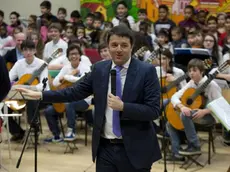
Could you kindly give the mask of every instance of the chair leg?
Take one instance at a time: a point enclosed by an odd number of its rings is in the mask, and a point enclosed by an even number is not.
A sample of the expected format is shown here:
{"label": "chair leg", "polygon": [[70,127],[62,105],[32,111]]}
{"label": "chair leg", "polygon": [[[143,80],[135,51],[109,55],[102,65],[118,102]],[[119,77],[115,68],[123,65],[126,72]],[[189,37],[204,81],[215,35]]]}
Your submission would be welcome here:
{"label": "chair leg", "polygon": [[[213,153],[216,153],[215,148],[214,141],[213,132],[211,132],[211,136],[212,148]],[[213,130],[212,129],[212,131],[213,131]]]}
{"label": "chair leg", "polygon": [[212,130],[210,127],[209,131],[208,142],[208,164],[212,163],[210,162],[211,160],[210,161],[211,157],[211,147],[212,141],[211,140]]}
{"label": "chair leg", "polygon": [[64,129],[64,127],[63,126],[61,117],[59,115],[58,119],[59,117],[59,121],[61,129],[61,131],[64,139],[65,136]]}
{"label": "chair leg", "polygon": [[88,128],[88,124],[86,118],[85,121],[85,146],[87,146],[87,140]]}

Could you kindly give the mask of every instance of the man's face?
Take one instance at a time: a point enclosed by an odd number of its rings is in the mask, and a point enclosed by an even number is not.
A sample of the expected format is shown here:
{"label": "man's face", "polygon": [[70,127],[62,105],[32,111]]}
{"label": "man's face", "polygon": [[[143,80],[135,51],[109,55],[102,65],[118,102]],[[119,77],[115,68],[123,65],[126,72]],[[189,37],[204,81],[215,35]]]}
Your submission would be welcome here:
{"label": "man's face", "polygon": [[167,15],[167,11],[163,8],[160,8],[159,11],[159,19],[161,20],[165,20],[166,19],[168,14]]}
{"label": "man's face", "polygon": [[50,10],[43,6],[40,7],[41,14],[49,13],[50,11]]}
{"label": "man's face", "polygon": [[0,29],[0,35],[2,36],[6,34],[7,32],[6,28],[3,26],[1,26]]}
{"label": "man's face", "polygon": [[34,55],[36,52],[36,51],[37,50],[33,49],[24,48],[22,51],[23,55],[26,60],[31,61],[33,59]]}
{"label": "man's face", "polygon": [[176,31],[172,31],[171,33],[173,41],[177,41],[181,39],[181,34],[177,33]]}
{"label": "man's face", "polygon": [[211,32],[216,32],[217,28],[217,24],[215,20],[209,20],[208,23],[208,27]]}
{"label": "man's face", "polygon": [[185,19],[189,19],[192,18],[193,13],[192,10],[193,9],[187,8],[186,7],[184,13]]}
{"label": "man's face", "polygon": [[23,33],[19,33],[15,35],[16,46],[19,50],[21,47],[22,42],[25,40],[25,35]]}
{"label": "man's face", "polygon": [[187,37],[188,43],[190,46],[194,46],[196,43],[197,42],[196,37],[195,35],[188,35]]}
{"label": "man's face", "polygon": [[117,6],[117,12],[118,16],[124,16],[127,11],[127,9],[124,5],[120,4]]}
{"label": "man's face", "polygon": [[68,37],[69,38],[73,36],[73,29],[69,29],[71,28],[67,29],[65,34],[67,38]]}
{"label": "man's face", "polygon": [[80,54],[77,49],[74,49],[69,52],[69,57],[68,57],[71,64],[73,68],[77,68],[79,66],[80,60]]}
{"label": "man's face", "polygon": [[202,78],[203,77],[203,73],[196,67],[193,67],[189,69],[189,75],[192,80],[196,83],[200,83],[199,82]]}
{"label": "man's face", "polygon": [[118,36],[116,35],[112,35],[109,40],[108,44],[109,48],[109,51],[111,55],[112,59],[116,65],[122,66],[123,65],[131,58],[132,46],[129,38],[125,37]]}
{"label": "man's face", "polygon": [[52,40],[58,40],[60,38],[60,34],[59,30],[55,28],[51,28],[50,31],[50,35]]}
{"label": "man's face", "polygon": [[139,21],[144,21],[147,17],[148,16],[144,13],[138,13],[138,17]]}
{"label": "man's face", "polygon": [[94,21],[92,17],[87,17],[86,20],[86,25],[88,26],[92,26]]}
{"label": "man's face", "polygon": [[164,45],[168,40],[166,36],[162,35],[159,35],[157,38],[158,41],[160,45]]}
{"label": "man's face", "polygon": [[59,11],[57,15],[57,18],[60,20],[65,20],[66,16],[66,14],[61,11]]}
{"label": "man's face", "polygon": [[99,20],[95,20],[93,24],[94,28],[96,29],[100,29],[100,28],[102,24],[103,23]]}
{"label": "man's face", "polygon": [[103,59],[107,60],[111,59],[111,56],[109,52],[109,49],[107,47],[100,50],[100,55]]}

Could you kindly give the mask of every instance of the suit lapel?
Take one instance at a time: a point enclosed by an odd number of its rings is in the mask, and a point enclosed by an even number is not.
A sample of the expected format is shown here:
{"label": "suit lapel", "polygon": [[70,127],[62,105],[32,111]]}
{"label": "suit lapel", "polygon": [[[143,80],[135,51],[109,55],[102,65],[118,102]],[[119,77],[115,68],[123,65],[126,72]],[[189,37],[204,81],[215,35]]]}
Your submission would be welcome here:
{"label": "suit lapel", "polygon": [[124,101],[128,101],[130,96],[131,96],[130,91],[131,93],[134,83],[134,82],[136,78],[137,76],[138,78],[137,71],[138,71],[137,64],[136,60],[132,58],[127,72],[124,88],[123,93],[122,100]]}
{"label": "suit lapel", "polygon": [[108,61],[108,63],[106,63],[104,67],[101,69],[102,73],[100,80],[101,84],[101,95],[99,95],[103,98],[101,100],[105,101],[102,103],[103,107],[103,110],[105,110],[107,103],[107,97],[108,87],[110,72],[111,67],[112,63],[111,61]]}

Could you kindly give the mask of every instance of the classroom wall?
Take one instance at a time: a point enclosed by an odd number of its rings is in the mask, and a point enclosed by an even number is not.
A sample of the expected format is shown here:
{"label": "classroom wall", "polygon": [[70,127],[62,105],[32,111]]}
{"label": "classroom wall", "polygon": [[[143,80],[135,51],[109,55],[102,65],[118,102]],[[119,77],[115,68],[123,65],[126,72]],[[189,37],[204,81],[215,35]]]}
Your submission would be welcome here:
{"label": "classroom wall", "polygon": [[[0,0],[0,9],[4,11],[5,13],[5,20],[8,24],[9,20],[9,15],[12,11],[16,11],[19,12],[22,18],[27,18],[30,14],[41,15],[40,10],[40,3],[44,0]],[[50,0],[52,4],[52,12],[55,16],[59,7],[63,7],[67,9],[68,15],[68,20],[69,18],[69,14],[74,10],[80,10],[80,0],[66,0],[68,1],[60,0]]]}

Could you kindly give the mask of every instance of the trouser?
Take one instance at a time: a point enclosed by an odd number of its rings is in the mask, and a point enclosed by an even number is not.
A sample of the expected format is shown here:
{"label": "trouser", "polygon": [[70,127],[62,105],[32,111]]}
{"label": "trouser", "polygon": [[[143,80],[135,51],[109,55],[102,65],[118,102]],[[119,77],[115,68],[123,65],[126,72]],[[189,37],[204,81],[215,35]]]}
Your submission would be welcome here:
{"label": "trouser", "polygon": [[[184,127],[184,130],[186,137],[188,141],[188,147],[200,148],[200,143],[197,135],[195,127],[194,122],[201,125],[205,125],[215,123],[215,119],[209,114],[204,116],[204,117],[193,122],[192,118],[190,117],[188,117],[181,113],[181,119],[183,123]],[[168,121],[167,124],[167,129],[170,136],[172,147],[172,153],[175,155],[179,155],[180,143],[179,131],[172,126]],[[197,111],[192,111],[192,115],[193,114]]]}
{"label": "trouser", "polygon": [[[73,130],[74,133],[76,131],[76,127],[75,129],[77,115],[76,112],[83,112],[87,109],[89,105],[83,100],[79,100],[81,101],[73,102],[72,102],[66,105],[66,109],[67,123],[68,128],[74,129]],[[59,136],[60,134],[60,128],[58,124],[59,124],[58,119],[61,114],[61,113],[56,112],[53,106],[49,106],[45,111],[45,116],[50,130],[54,136]]]}

